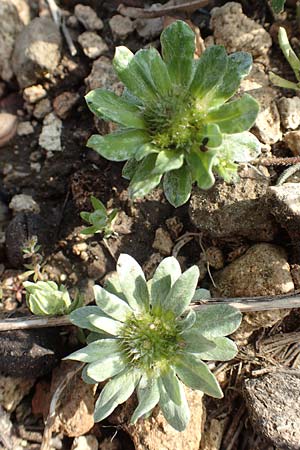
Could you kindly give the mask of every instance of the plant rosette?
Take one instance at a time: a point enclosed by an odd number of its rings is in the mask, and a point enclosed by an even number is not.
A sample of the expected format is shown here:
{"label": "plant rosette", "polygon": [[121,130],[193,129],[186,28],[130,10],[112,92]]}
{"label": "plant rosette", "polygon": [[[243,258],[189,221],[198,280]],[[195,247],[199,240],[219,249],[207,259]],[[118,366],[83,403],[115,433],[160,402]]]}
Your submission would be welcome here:
{"label": "plant rosette", "polygon": [[109,416],[118,405],[124,402],[137,390],[138,404],[131,419],[132,424],[142,417],[148,417],[158,403],[164,416],[171,426],[180,431],[184,430],[189,420],[190,414],[183,385],[203,392],[216,398],[222,398],[223,394],[217,380],[203,361],[216,360],[225,361],[235,357],[237,350],[235,343],[226,337],[237,329],[241,320],[241,312],[227,305],[209,306],[197,311],[190,308],[199,277],[199,269],[195,265],[182,274],[178,261],[173,257],[165,258],[159,265],[151,281],[146,282],[142,269],[130,255],[122,254],[117,261],[117,276],[108,280],[104,288],[98,286],[94,287],[96,306],[86,306],[71,312],[70,321],[77,326],[91,331],[87,338],[87,346],[71,354],[66,358],[86,363],[82,375],[86,383],[98,383],[109,379],[96,402],[94,416],[96,422],[100,421]]}
{"label": "plant rosette", "polygon": [[54,281],[39,281],[35,283],[27,281],[22,284],[24,285],[26,292],[26,303],[31,312],[36,315],[64,315],[70,313],[77,308],[81,307],[83,304],[83,299],[78,293],[73,301],[72,301],[68,292],[64,286],[58,286]]}
{"label": "plant rosette", "polygon": [[98,233],[102,233],[105,240],[112,236],[115,236],[116,234],[113,229],[113,226],[116,219],[118,213],[118,209],[107,210],[104,205],[100,200],[93,196],[91,196],[91,201],[94,211],[90,212],[82,211],[80,214],[81,218],[86,222],[90,224],[90,226],[81,231],[81,234],[88,235],[93,235]]}
{"label": "plant rosette", "polygon": [[86,101],[91,111],[98,117],[115,122],[120,127],[114,132],[104,136],[92,135],[86,144],[103,157],[111,161],[127,161],[123,169],[123,177],[130,180],[129,194],[132,199],[143,197],[162,182],[166,197],[173,206],[177,207],[183,204],[189,199],[193,182],[196,182],[201,189],[209,189],[215,182],[214,172],[218,174],[227,181],[237,181],[238,163],[248,162],[260,155],[260,144],[256,137],[248,131],[255,122],[259,109],[258,102],[247,94],[228,102],[239,88],[242,79],[249,74],[252,64],[251,54],[238,52],[228,56],[223,46],[212,46],[205,50],[198,60],[194,60],[195,36],[190,27],[184,21],[176,21],[164,30],[161,36],[162,57],[155,48],[139,50],[135,55],[125,46],[117,47],[113,63],[116,73],[126,87],[121,97],[110,91],[97,88],[86,95]]}

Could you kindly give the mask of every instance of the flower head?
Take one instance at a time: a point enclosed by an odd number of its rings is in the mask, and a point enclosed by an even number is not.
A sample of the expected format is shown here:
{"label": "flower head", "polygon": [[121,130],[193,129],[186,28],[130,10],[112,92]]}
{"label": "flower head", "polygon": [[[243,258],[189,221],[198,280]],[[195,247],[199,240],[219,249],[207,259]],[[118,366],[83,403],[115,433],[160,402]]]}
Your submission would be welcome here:
{"label": "flower head", "polygon": [[68,358],[87,363],[83,372],[83,377],[86,382],[95,383],[110,379],[102,390],[95,407],[95,420],[100,421],[112,413],[116,406],[128,399],[136,388],[139,402],[131,420],[133,423],[150,412],[158,403],[168,423],[178,430],[184,430],[189,420],[189,410],[182,382],[193,389],[197,389],[217,398],[221,398],[223,394],[214,376],[202,360],[225,360],[233,358],[237,352],[235,344],[224,336],[233,332],[240,324],[241,314],[233,308],[225,305],[208,307],[198,312],[189,307],[197,285],[199,274],[197,266],[192,267],[182,274],[178,261],[173,257],[166,258],[159,265],[151,281],[146,282],[142,269],[136,261],[128,255],[122,254],[117,262],[117,276],[107,282],[105,289],[99,286],[94,287],[96,306],[87,306],[76,310],[69,317],[75,325],[92,331],[88,337],[88,345],[72,354]]}
{"label": "flower head", "polygon": [[176,21],[164,30],[161,36],[162,58],[157,50],[153,48],[140,50],[134,55],[127,47],[117,47],[113,65],[125,88],[121,98],[112,92],[101,89],[94,90],[87,94],[86,100],[91,111],[99,117],[112,121],[119,125],[119,130],[105,136],[93,135],[86,144],[110,161],[127,161],[123,169],[123,176],[130,180],[129,191],[131,198],[143,197],[163,180],[164,192],[169,202],[176,207],[186,202],[190,196],[192,183],[196,182],[201,189],[208,189],[215,183],[214,171],[228,181],[237,177],[237,163],[246,162],[257,157],[260,152],[260,143],[248,130],[254,124],[259,108],[258,103],[250,96],[246,94],[232,101],[227,102],[236,92],[242,79],[249,73],[252,63],[251,55],[244,52],[238,52],[228,56],[223,46],[210,46],[198,60],[194,60],[194,34],[190,27],[182,21]]}

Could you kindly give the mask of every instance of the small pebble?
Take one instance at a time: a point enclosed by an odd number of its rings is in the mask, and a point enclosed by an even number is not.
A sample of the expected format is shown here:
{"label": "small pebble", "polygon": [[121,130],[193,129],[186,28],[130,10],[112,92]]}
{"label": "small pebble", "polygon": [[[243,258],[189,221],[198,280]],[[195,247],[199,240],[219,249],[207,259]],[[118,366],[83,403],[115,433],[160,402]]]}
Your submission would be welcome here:
{"label": "small pebble", "polygon": [[5,145],[15,136],[17,129],[17,116],[7,113],[0,113],[0,147],[1,147]]}
{"label": "small pebble", "polygon": [[26,88],[24,89],[23,94],[24,100],[28,102],[29,103],[33,104],[46,97],[47,93],[43,86],[39,84],[38,85],[34,85]]}
{"label": "small pebble", "polygon": [[103,38],[102,38],[94,32],[87,31],[83,33],[78,37],[78,41],[82,48],[85,55],[89,57],[91,59],[95,59],[102,55],[108,51],[108,47],[106,43]]}
{"label": "small pebble", "polygon": [[34,129],[30,121],[26,121],[18,124],[17,128],[17,132],[18,136],[26,136],[34,133]]}
{"label": "small pebble", "polygon": [[96,13],[90,6],[86,6],[82,4],[77,4],[74,9],[74,13],[79,22],[84,26],[87,31],[92,31],[99,30],[103,29],[103,24],[102,20],[98,17]]}

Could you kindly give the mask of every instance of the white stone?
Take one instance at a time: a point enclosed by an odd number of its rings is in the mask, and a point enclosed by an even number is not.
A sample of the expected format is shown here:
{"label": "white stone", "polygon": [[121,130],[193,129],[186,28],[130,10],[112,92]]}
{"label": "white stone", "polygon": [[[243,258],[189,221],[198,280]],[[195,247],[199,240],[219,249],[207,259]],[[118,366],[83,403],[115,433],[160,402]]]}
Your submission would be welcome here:
{"label": "white stone", "polygon": [[74,439],[71,450],[98,450],[98,443],[97,438],[93,435],[84,435],[86,436],[81,436]]}
{"label": "white stone", "polygon": [[43,86],[39,84],[35,85],[25,88],[23,92],[23,96],[24,100],[31,104],[33,104],[46,97],[47,93]]}
{"label": "white stone", "polygon": [[133,32],[135,28],[135,24],[129,17],[125,17],[120,15],[114,15],[109,21],[109,23],[114,39],[120,39],[122,40],[127,38],[129,34]]}
{"label": "white stone", "polygon": [[300,97],[295,96],[291,98],[282,97],[278,102],[278,107],[281,118],[282,125],[287,129],[297,129],[300,124]]}
{"label": "white stone", "polygon": [[20,136],[24,136],[29,135],[33,133],[34,133],[34,128],[31,123],[30,121],[26,121],[18,124],[17,129],[17,134]]}
{"label": "white stone", "polygon": [[77,4],[74,9],[74,13],[79,22],[85,27],[85,29],[89,31],[100,30],[103,28],[103,24],[102,20],[98,17],[96,13],[90,6],[86,6],[82,4]]}
{"label": "white stone", "polygon": [[56,117],[54,113],[50,113],[44,118],[42,131],[39,137],[39,145],[46,150],[54,152],[57,151],[62,151],[61,141],[62,125],[62,121]]}
{"label": "white stone", "polygon": [[40,212],[40,208],[38,204],[36,202],[30,195],[24,194],[16,194],[12,199],[9,205],[9,208],[14,212],[12,213],[16,214],[23,211],[29,211],[34,213],[38,213]]}
{"label": "white stone", "polygon": [[92,59],[95,59],[102,55],[108,51],[108,47],[104,39],[94,32],[86,31],[79,36],[78,39],[79,44],[82,46],[83,51],[85,55]]}

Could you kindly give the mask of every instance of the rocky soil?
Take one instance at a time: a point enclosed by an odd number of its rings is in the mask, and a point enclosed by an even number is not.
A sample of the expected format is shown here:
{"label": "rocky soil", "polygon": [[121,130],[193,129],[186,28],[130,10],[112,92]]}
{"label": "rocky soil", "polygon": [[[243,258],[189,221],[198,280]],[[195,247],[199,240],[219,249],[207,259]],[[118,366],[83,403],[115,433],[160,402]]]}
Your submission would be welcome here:
{"label": "rocky soil", "polygon": [[[63,0],[59,1],[68,39],[54,22],[46,0],[1,0],[0,5],[0,94],[0,246],[1,318],[28,315],[22,283],[27,277],[23,249],[35,235],[41,247],[43,277],[73,289],[78,288],[88,304],[92,299],[92,287],[96,282],[102,284],[106,276],[115,269],[115,260],[121,252],[129,253],[140,262],[149,278],[163,257],[174,254],[184,270],[195,263],[200,267],[199,286],[210,289],[214,297],[270,297],[292,293],[300,288],[300,205],[299,172],[279,178],[288,165],[288,157],[300,158],[300,96],[295,92],[274,87],[268,79],[270,70],[293,81],[293,75],[278,47],[277,32],[279,24],[285,26],[296,51],[300,49],[300,38],[294,3],[290,0],[284,13],[275,17],[266,1],[208,1],[205,9],[183,10],[177,7],[189,2],[177,0],[163,2],[168,11],[153,17],[137,17],[136,8],[149,8],[153,2],[134,0],[119,1]],[[134,397],[119,407],[104,423],[94,424],[93,411],[96,391],[103,386],[85,385],[71,363],[61,362],[61,358],[79,345],[77,334],[71,327],[26,331],[0,332],[0,449],[139,450],[243,450],[300,449],[299,422],[300,315],[297,309],[277,309],[272,311],[246,312],[240,329],[232,337],[239,346],[238,358],[227,363],[211,365],[225,392],[224,400],[207,399],[197,392],[187,392],[193,415],[189,427],[184,433],[175,433],[156,410],[150,420],[129,427],[128,420],[136,401]],[[253,69],[241,86],[241,92],[248,92],[260,102],[260,112],[252,131],[263,144],[263,156],[252,165],[240,167],[240,183],[232,186],[219,179],[210,191],[201,191],[195,187],[189,204],[177,209],[168,204],[161,189],[157,189],[145,198],[132,203],[128,198],[127,181],[121,177],[122,164],[109,162],[84,146],[92,132],[109,133],[114,125],[94,119],[85,104],[84,94],[100,86],[121,93],[123,88],[111,66],[116,45],[126,45],[133,51],[151,45],[159,48],[159,36],[164,27],[175,18],[187,19],[197,33],[197,51],[216,43],[225,46],[227,52],[248,51],[253,55]],[[98,236],[88,237],[80,234],[84,227],[79,213],[90,210],[90,195],[98,196],[107,206],[119,209],[116,227],[117,237],[109,239],[107,248]],[[46,448],[44,429],[53,393],[64,379],[68,381],[58,405]]]}

